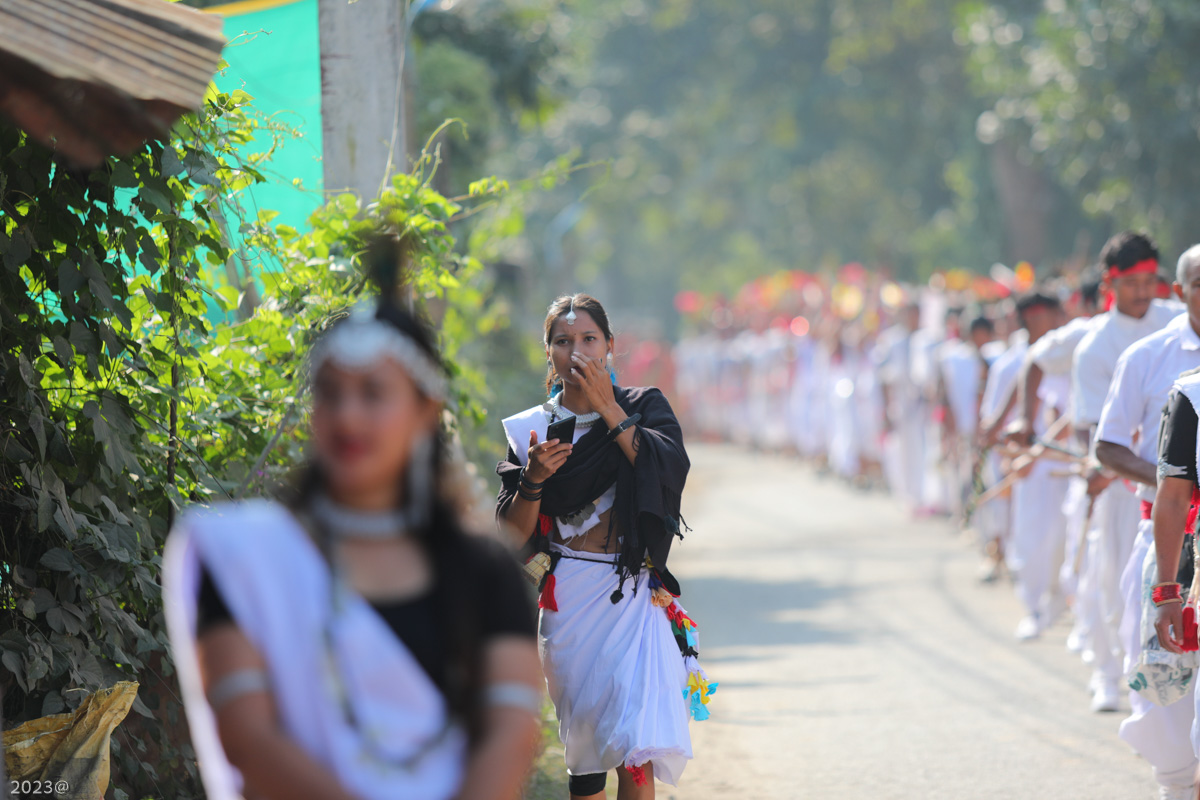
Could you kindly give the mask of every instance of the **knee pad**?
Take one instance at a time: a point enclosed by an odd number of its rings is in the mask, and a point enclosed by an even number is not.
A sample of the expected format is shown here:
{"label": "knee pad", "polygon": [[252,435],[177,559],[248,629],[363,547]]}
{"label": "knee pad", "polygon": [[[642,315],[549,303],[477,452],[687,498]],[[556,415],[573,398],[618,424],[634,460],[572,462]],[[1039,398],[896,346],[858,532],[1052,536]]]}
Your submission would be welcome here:
{"label": "knee pad", "polygon": [[568,787],[571,794],[576,796],[587,797],[605,791],[607,772],[578,775],[570,775],[568,781]]}

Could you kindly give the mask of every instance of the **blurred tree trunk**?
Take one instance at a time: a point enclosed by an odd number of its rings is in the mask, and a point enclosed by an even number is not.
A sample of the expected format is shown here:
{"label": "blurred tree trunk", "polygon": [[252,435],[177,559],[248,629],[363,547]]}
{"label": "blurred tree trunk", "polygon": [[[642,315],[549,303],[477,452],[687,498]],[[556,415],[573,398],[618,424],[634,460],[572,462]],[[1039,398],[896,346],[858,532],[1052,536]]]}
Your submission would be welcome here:
{"label": "blurred tree trunk", "polygon": [[1027,260],[1036,266],[1042,263],[1049,255],[1049,226],[1053,193],[1051,185],[1042,171],[1032,165],[1022,163],[1015,146],[1009,140],[1001,140],[990,148],[991,167],[996,188],[1005,217],[1006,247],[1009,264]]}

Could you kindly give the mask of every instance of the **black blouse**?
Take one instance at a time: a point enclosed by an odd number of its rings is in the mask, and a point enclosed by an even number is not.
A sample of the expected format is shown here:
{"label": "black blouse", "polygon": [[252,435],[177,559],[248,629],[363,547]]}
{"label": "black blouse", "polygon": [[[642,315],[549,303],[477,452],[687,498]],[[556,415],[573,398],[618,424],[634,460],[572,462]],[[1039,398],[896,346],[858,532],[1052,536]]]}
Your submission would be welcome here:
{"label": "black blouse", "polygon": [[[460,556],[456,571],[456,582],[472,587],[472,596],[476,599],[481,638],[485,641],[503,635],[536,637],[537,623],[531,590],[513,556],[500,543],[476,537]],[[437,600],[436,586],[416,597],[399,601],[370,602],[372,606],[440,689],[444,690],[447,667],[447,656],[443,626],[455,622],[443,620]],[[197,636],[220,623],[234,622],[232,615],[206,567],[202,566],[198,611]]]}
{"label": "black blouse", "polygon": [[1198,484],[1196,467],[1198,422],[1197,412],[1186,396],[1173,389],[1164,410],[1160,427],[1158,477],[1175,477],[1189,480],[1194,484]]}

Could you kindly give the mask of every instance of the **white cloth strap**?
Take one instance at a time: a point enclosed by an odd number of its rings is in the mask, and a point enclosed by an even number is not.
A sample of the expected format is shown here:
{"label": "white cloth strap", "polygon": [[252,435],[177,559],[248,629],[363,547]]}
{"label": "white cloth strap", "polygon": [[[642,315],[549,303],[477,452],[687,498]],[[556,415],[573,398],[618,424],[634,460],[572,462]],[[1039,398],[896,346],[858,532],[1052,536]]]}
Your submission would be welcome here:
{"label": "white cloth strap", "polygon": [[536,432],[540,443],[545,440],[548,423],[544,412],[541,406],[536,406],[520,413],[504,419],[502,423],[509,444],[522,466],[527,465],[529,457],[529,440],[531,431]]}

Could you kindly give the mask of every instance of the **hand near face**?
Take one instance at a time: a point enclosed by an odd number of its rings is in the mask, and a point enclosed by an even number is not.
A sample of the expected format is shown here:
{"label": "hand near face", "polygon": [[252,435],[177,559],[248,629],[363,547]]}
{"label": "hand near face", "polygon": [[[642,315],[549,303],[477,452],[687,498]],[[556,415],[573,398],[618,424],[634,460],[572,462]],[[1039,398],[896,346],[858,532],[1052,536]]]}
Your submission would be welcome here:
{"label": "hand near face", "polygon": [[616,403],[611,378],[606,368],[604,359],[585,356],[579,353],[571,355],[571,376],[581,387],[589,403],[594,410],[602,412]]}

